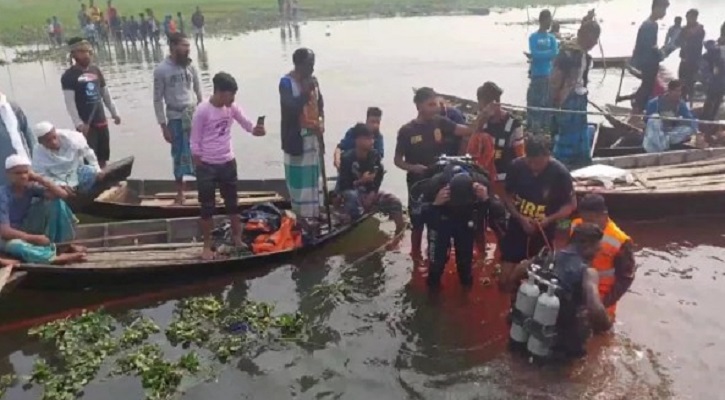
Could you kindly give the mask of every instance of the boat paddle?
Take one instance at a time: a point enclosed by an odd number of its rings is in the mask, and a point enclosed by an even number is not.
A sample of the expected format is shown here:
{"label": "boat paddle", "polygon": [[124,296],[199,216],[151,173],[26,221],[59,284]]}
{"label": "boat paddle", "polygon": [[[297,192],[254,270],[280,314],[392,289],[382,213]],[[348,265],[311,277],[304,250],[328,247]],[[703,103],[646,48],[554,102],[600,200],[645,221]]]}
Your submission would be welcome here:
{"label": "boat paddle", "polygon": [[329,232],[333,231],[332,230],[332,225],[330,203],[328,186],[326,169],[325,158],[325,146],[324,139],[321,133],[317,132],[316,137],[318,142],[319,152],[318,150],[320,168],[320,172],[322,177],[323,197],[326,213],[328,225]]}

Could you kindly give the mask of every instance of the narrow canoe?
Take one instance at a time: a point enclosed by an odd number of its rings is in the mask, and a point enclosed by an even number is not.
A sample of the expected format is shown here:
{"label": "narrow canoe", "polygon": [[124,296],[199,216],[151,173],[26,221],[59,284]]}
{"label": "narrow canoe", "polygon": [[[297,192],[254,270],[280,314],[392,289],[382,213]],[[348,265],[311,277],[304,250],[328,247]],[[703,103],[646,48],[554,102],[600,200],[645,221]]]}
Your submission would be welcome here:
{"label": "narrow canoe", "polygon": [[[183,205],[176,205],[174,201],[176,196],[176,183],[171,180],[135,180],[131,179],[123,182],[103,192],[92,202],[79,210],[84,214],[96,217],[118,220],[138,220],[162,218],[176,218],[198,216],[200,211],[195,181],[187,182],[186,200]],[[240,207],[245,208],[263,202],[270,202],[281,208],[289,208],[289,193],[284,179],[267,179],[265,180],[240,180],[237,185]],[[224,206],[221,198],[217,196],[216,210],[218,214],[224,212]]]}
{"label": "narrow canoe", "polygon": [[[90,248],[87,262],[63,266],[35,264],[20,264],[15,268],[27,274],[20,286],[47,289],[61,289],[96,286],[139,284],[143,283],[180,281],[243,270],[269,263],[285,261],[319,248],[351,231],[357,226],[370,218],[370,214],[348,224],[334,224],[334,228],[323,233],[318,239],[302,247],[273,253],[224,258],[203,262],[199,257],[202,249],[198,218],[184,218],[118,222],[80,225],[76,242]],[[222,221],[225,217],[219,216],[217,222]]]}
{"label": "narrow canoe", "polygon": [[635,179],[632,184],[616,184],[611,189],[593,185],[588,182],[577,182],[575,186],[577,195],[581,196],[591,192],[599,193],[605,198],[611,215],[615,218],[637,220],[649,220],[675,216],[721,214],[725,212],[725,148],[712,148],[675,151],[656,154],[644,154],[598,159],[597,163],[629,170]]}

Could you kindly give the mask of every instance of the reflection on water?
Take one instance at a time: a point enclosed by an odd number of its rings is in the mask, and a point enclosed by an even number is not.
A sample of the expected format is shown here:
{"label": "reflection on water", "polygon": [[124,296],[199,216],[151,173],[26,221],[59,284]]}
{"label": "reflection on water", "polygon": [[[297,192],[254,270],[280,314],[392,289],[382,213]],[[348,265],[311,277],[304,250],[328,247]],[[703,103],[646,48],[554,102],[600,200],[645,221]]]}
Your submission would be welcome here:
{"label": "reflection on water", "polygon": [[[147,314],[162,322],[168,321],[175,299],[188,295],[219,294],[238,304],[247,299],[276,302],[282,311],[303,310],[318,324],[311,343],[300,348],[272,349],[221,370],[218,381],[191,386],[184,398],[354,398],[617,399],[663,399],[674,393],[677,399],[713,399],[722,397],[715,379],[724,369],[725,352],[719,336],[725,327],[715,305],[725,296],[725,262],[721,254],[725,242],[718,227],[696,222],[624,226],[641,248],[637,255],[640,269],[632,290],[621,303],[615,335],[596,338],[586,359],[566,368],[539,369],[506,352],[506,299],[491,287],[478,287],[467,299],[458,291],[455,276],[446,275],[446,295],[432,300],[426,295],[419,270],[414,270],[405,249],[362,257],[385,242],[393,228],[388,224],[368,223],[340,242],[293,264],[258,268],[218,281],[170,293],[163,287],[142,287],[71,293],[17,291],[1,301],[0,319],[3,323],[143,293],[159,295],[112,308],[122,316],[129,312]],[[526,19],[522,11],[487,17],[447,17],[338,22],[329,23],[312,23],[293,29],[272,30],[206,41],[206,51],[191,54],[201,71],[205,94],[210,94],[210,76],[222,69],[235,75],[241,85],[238,100],[252,116],[266,114],[270,135],[262,140],[240,134],[234,139],[241,175],[249,177],[282,176],[281,154],[275,129],[278,123],[277,79],[291,68],[291,54],[299,45],[314,48],[318,57],[318,74],[326,100],[328,141],[335,143],[351,123],[364,118],[364,110],[372,104],[384,109],[383,131],[388,149],[394,148],[396,128],[414,116],[411,87],[427,85],[469,98],[484,80],[496,80],[505,90],[505,102],[524,103],[526,88],[524,50],[530,27],[496,23]],[[151,78],[153,67],[165,57],[166,48],[139,48],[103,50],[97,55],[125,123],[112,129],[112,156],[137,155],[135,177],[171,177],[169,152],[153,117]],[[0,74],[0,88],[23,105],[32,122],[47,118],[59,125],[69,125],[60,94],[59,77],[68,64],[64,56],[56,60],[5,67]],[[645,19],[649,3],[618,0],[596,5],[604,22],[602,46],[608,57],[630,53],[638,21]],[[21,333],[3,333],[0,342],[0,372],[28,373],[40,348]],[[683,14],[688,7],[699,7],[708,32],[715,32],[724,9],[720,3],[694,0],[674,3],[671,14]],[[619,81],[619,71],[592,71],[592,98],[602,104],[614,99]],[[320,302],[310,299],[309,290],[319,283],[350,282],[354,291],[346,302]],[[90,385],[86,398],[116,398],[105,393],[123,390],[140,398],[138,383],[133,380]],[[397,194],[405,196],[404,178],[388,159],[389,172],[383,185]],[[557,17],[580,17],[590,6],[559,7]],[[38,392],[15,388],[6,398],[36,399]],[[638,82],[626,78],[622,92],[632,90]],[[666,64],[672,69],[678,63],[674,56]]]}

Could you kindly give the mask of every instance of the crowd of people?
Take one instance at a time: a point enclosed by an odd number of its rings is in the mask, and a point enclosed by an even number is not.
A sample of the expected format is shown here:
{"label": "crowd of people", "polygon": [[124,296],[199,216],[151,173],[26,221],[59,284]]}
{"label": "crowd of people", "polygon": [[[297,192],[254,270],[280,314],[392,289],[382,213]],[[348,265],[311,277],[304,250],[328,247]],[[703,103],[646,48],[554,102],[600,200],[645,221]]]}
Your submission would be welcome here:
{"label": "crowd of people", "polygon": [[[597,44],[602,30],[591,12],[585,17],[574,39],[562,43],[551,33],[552,13],[545,11],[540,14],[540,29],[530,38],[531,63],[527,123],[500,107],[504,90],[492,80],[477,88],[478,114],[470,125],[459,111],[447,105],[432,87],[419,88],[412,97],[417,115],[398,130],[392,164],[406,172],[412,259],[422,261],[424,238],[429,262],[427,281],[430,291],[437,291],[453,245],[460,283],[470,289],[475,254],[485,252],[486,232],[495,233],[501,254],[500,290],[513,294],[530,270],[532,258],[551,248],[558,224],[576,214],[568,246],[554,255],[553,270],[558,275],[563,318],[555,344],[568,356],[580,355],[590,326],[599,331],[609,330],[615,318],[616,305],[631,285],[636,271],[632,239],[609,218],[604,198],[593,193],[577,201],[569,169],[590,163],[590,142],[587,138],[588,74],[593,60],[588,52]],[[61,82],[67,110],[76,130],[58,129],[48,121],[31,126],[20,108],[0,95],[0,157],[5,160],[6,176],[0,179],[0,239],[5,252],[22,261],[57,264],[81,261],[86,249],[72,244],[74,216],[63,200],[84,192],[105,174],[110,155],[107,110],[115,124],[122,123],[101,69],[92,63],[93,41],[78,37],[68,40],[73,65],[62,75]],[[351,221],[371,212],[385,213],[395,222],[398,233],[405,228],[402,200],[380,189],[385,175],[381,109],[369,106],[364,121],[354,124],[336,147],[332,157],[339,178],[332,194],[319,190],[324,168],[325,101],[315,71],[315,52],[301,47],[292,55],[293,69],[279,80],[281,125],[280,130],[285,178],[298,227],[308,238],[320,235],[325,221],[321,204],[331,205]],[[263,116],[254,122],[235,100],[238,86],[233,76],[220,71],[213,78],[213,95],[204,100],[197,70],[189,57],[191,40],[181,32],[168,33],[169,55],[153,72],[154,108],[161,135],[170,147],[178,204],[185,203],[185,176],[196,176],[204,245],[201,258],[208,261],[218,257],[211,240],[217,188],[221,194],[231,225],[233,244],[243,246],[237,195],[237,163],[233,152],[231,130],[234,121],[255,137],[267,135]],[[649,75],[666,52],[651,44],[651,23],[665,16],[667,0],[654,0],[651,16],[640,29],[633,62],[641,69],[644,91],[650,94]],[[667,132],[669,121],[661,119],[671,107],[693,124],[686,104],[688,81],[670,81],[666,93],[646,101],[645,112]],[[685,43],[685,29],[668,40],[672,43]],[[693,134],[676,126],[673,137]],[[91,19],[101,13],[84,9]]]}
{"label": "crowd of people", "polygon": [[[196,46],[203,48],[204,44],[205,24],[205,17],[198,5],[191,17],[189,25],[180,11],[174,15],[170,14],[165,15],[162,21],[157,17],[152,9],[148,8],[137,14],[123,15],[113,3],[112,0],[108,0],[105,11],[98,7],[93,0],[89,0],[88,4],[81,2],[77,17],[78,27],[85,39],[95,47],[108,46],[112,43],[119,45],[135,46],[138,44],[146,47],[150,45],[159,46],[162,38],[167,38],[174,33],[182,33],[193,36]],[[62,45],[64,36],[62,27],[56,16],[47,20],[47,31],[51,45]]]}

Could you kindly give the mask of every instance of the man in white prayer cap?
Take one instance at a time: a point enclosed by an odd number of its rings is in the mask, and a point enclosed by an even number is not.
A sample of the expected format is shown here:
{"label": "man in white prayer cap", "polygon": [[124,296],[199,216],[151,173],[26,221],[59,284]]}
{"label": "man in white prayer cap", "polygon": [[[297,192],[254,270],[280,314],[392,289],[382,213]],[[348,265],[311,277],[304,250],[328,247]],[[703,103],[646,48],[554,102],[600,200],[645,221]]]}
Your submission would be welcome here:
{"label": "man in white prayer cap", "polygon": [[103,176],[98,160],[94,152],[90,147],[82,133],[73,130],[57,129],[49,122],[44,121],[37,124],[33,127],[33,132],[39,142],[33,153],[32,166],[33,171],[69,191],[69,194],[75,194],[76,191],[87,192],[91,189],[94,183]]}
{"label": "man in white prayer cap", "polygon": [[31,162],[25,155],[13,154],[5,159],[5,168],[8,184],[0,187],[0,250],[24,263],[49,264],[64,264],[83,261],[87,249],[69,244],[75,235],[75,224],[77,220],[64,200],[68,195],[67,191],[49,180],[31,171]]}

